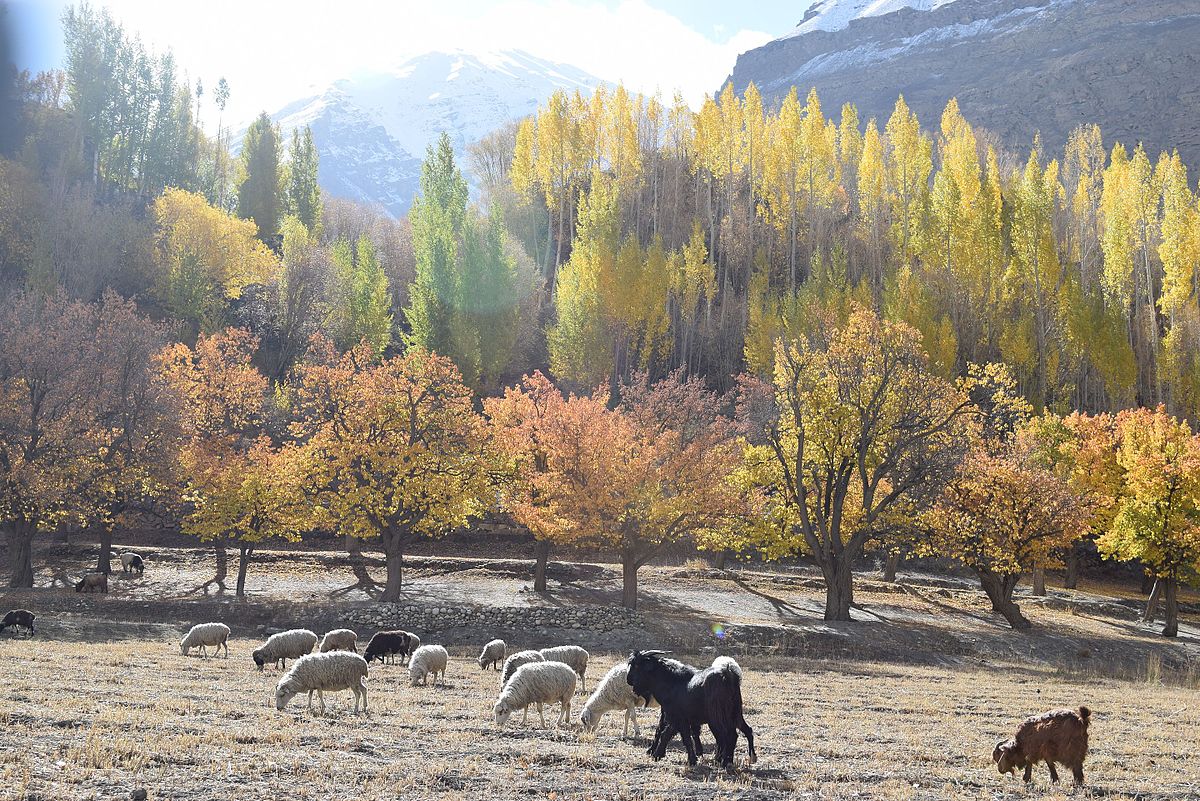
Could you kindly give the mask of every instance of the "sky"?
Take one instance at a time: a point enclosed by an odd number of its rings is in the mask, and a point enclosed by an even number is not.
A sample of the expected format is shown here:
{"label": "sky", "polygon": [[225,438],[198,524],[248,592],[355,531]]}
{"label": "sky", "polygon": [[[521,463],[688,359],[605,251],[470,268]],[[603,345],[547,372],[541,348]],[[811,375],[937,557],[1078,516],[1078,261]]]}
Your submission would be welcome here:
{"label": "sky", "polygon": [[[244,125],[262,110],[273,112],[293,100],[311,95],[337,78],[393,68],[416,55],[435,50],[522,50],[546,59],[579,67],[602,79],[646,93],[660,91],[667,100],[677,89],[694,108],[729,75],[738,54],[784,34],[800,21],[809,0],[769,0],[515,0],[345,0],[332,4],[328,0],[92,0],[93,5],[101,5],[156,53],[170,49],[193,83],[199,78],[209,90],[224,76],[232,88],[224,124]],[[35,70],[61,66],[63,56],[58,20],[68,0],[8,0],[8,9],[15,27],[18,66]]]}

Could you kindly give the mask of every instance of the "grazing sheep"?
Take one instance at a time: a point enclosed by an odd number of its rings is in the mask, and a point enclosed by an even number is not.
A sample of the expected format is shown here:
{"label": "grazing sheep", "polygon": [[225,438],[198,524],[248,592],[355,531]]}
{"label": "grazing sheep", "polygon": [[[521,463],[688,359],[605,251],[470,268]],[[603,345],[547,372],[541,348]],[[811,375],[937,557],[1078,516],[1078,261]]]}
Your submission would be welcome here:
{"label": "grazing sheep", "polygon": [[399,654],[402,658],[406,657],[410,651],[410,644],[413,636],[402,630],[376,632],[366,645],[365,656],[366,661],[370,663],[377,658],[383,663],[390,657],[394,664],[395,655]]}
{"label": "grazing sheep", "polygon": [[629,668],[629,661],[622,661],[608,671],[584,705],[581,712],[580,720],[585,730],[594,731],[598,726],[604,714],[611,711],[625,710],[625,719],[623,737],[628,737],[630,723],[632,723],[635,737],[641,736],[635,710],[641,706],[654,707],[659,705],[652,699],[648,704],[634,692],[627,679]]}
{"label": "grazing sheep", "polygon": [[1052,783],[1058,782],[1055,762],[1071,769],[1076,786],[1082,786],[1084,781],[1083,763],[1088,751],[1088,729],[1091,712],[1085,705],[1076,710],[1059,709],[1026,719],[1018,728],[1015,736],[997,744],[992,755],[1000,773],[1005,774],[1024,767],[1023,779],[1027,783],[1031,782],[1034,762],[1043,761],[1047,762]]}
{"label": "grazing sheep", "polygon": [[541,723],[541,728],[545,728],[543,704],[559,702],[561,711],[556,723],[567,724],[570,720],[571,700],[575,692],[578,677],[574,669],[564,663],[553,661],[527,663],[519,667],[502,689],[493,709],[497,725],[503,727],[515,710],[524,710],[523,723],[527,721],[529,705],[536,705]]}
{"label": "grazing sheep", "polygon": [[136,572],[140,577],[144,572],[144,560],[139,554],[129,551],[121,553],[120,559],[124,573],[132,572]]}
{"label": "grazing sheep", "polygon": [[409,642],[407,659],[410,663],[411,657],[421,646],[421,639],[415,633],[407,632],[409,636]]}
{"label": "grazing sheep", "polygon": [[18,629],[22,628],[27,630],[30,637],[37,632],[34,626],[35,615],[31,611],[25,610],[13,610],[6,613],[0,625],[0,632],[6,628],[13,627],[15,636]]}
{"label": "grazing sheep", "polygon": [[499,670],[499,664],[505,660],[506,652],[506,643],[500,639],[494,639],[485,645],[478,660],[481,668],[486,670],[489,665],[495,670]]}
{"label": "grazing sheep", "polygon": [[218,655],[223,645],[225,652],[225,657],[228,658],[228,651],[227,640],[230,634],[230,629],[226,624],[212,622],[194,625],[181,641],[180,646],[182,655],[187,656],[191,648],[199,647],[202,658],[207,658],[206,646],[215,646]]}
{"label": "grazing sheep", "polygon": [[77,593],[88,592],[95,592],[108,593],[108,585],[107,574],[98,572],[90,572],[83,575],[79,582],[76,583],[74,588]]}
{"label": "grazing sheep", "polygon": [[571,666],[579,676],[581,689],[586,690],[585,674],[590,656],[588,652],[581,647],[572,645],[559,646],[541,649],[540,653],[546,661],[560,662]]}
{"label": "grazing sheep", "polygon": [[252,658],[261,671],[267,662],[275,663],[277,667],[286,668],[286,659],[297,659],[312,652],[318,641],[317,635],[308,629],[293,629],[271,635],[262,646],[252,652]]}
{"label": "grazing sheep", "polygon": [[357,636],[354,631],[347,629],[336,629],[326,633],[322,639],[319,649],[321,653],[337,650],[349,651],[357,654]]}
{"label": "grazing sheep", "polygon": [[533,650],[524,650],[508,656],[503,665],[501,686],[503,687],[513,675],[517,669],[526,664],[546,661],[544,656],[539,651]]}
{"label": "grazing sheep", "polygon": [[365,659],[357,654],[343,651],[333,651],[325,653],[308,654],[300,657],[278,682],[275,697],[276,709],[282,711],[294,696],[302,692],[309,692],[307,709],[311,709],[312,694],[316,691],[321,715],[325,713],[323,691],[351,690],[355,698],[355,713],[359,713],[359,701],[361,697],[363,711],[367,711],[366,683],[368,668]]}
{"label": "grazing sheep", "polygon": [[433,673],[434,683],[436,687],[438,674],[441,674],[442,683],[444,687],[444,676],[449,657],[445,648],[439,645],[427,645],[420,647],[411,654],[409,661],[409,673],[412,686],[428,684],[428,675]]}

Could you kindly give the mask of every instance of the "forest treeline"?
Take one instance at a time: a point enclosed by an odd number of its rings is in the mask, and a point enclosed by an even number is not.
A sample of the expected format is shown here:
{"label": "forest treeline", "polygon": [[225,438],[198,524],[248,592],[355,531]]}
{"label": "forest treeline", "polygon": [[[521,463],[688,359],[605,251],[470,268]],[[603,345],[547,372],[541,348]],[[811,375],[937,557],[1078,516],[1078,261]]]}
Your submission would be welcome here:
{"label": "forest treeline", "polygon": [[[826,577],[828,620],[850,619],[854,562],[867,552],[950,557],[976,572],[995,609],[1018,628],[1030,625],[1012,600],[1020,576],[1074,563],[1080,541],[1091,540],[1105,557],[1139,561],[1160,583],[1174,634],[1177,588],[1200,571],[1200,442],[1186,422],[1197,418],[1200,210],[1179,157],[1105,146],[1096,127],[1077,129],[1059,160],[1034,145],[1026,158],[1004,152],[949,104],[935,133],[925,132],[900,98],[889,120],[860,122],[852,105],[827,119],[815,91],[766,109],[753,85],[740,97],[729,87],[695,111],[617,89],[551,97],[535,114],[472,145],[468,156],[481,193],[476,204],[446,135],[428,149],[412,211],[401,221],[321,194],[311,131],[284,137],[264,113],[247,129],[235,157],[219,115],[215,139],[201,132],[203,85],[182,79],[170,56],[149,54],[103,12],[82,5],[65,13],[66,70],[17,78],[20,139],[0,160],[0,520],[7,535],[14,587],[33,584],[32,547],[38,531],[81,525],[100,531],[103,570],[114,527],[148,515],[240,553],[238,594],[257,544],[326,529],[378,543],[388,563],[383,598],[399,596],[404,550],[418,537],[437,537],[483,516],[507,515],[536,536],[539,589],[553,543],[609,548],[623,565],[626,605],[636,604],[638,570],[670,543],[686,540],[716,552],[812,557]],[[221,115],[231,87],[218,80],[212,103]]]}

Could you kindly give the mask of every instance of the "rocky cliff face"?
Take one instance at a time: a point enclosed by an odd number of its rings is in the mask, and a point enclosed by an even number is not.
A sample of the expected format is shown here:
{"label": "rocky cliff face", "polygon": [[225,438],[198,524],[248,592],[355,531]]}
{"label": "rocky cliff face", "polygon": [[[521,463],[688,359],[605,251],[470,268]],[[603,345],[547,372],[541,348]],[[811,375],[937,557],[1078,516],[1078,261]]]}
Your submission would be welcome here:
{"label": "rocky cliff face", "polygon": [[825,0],[793,33],[740,56],[730,78],[739,92],[753,81],[768,100],[779,101],[794,84],[802,96],[815,85],[827,113],[835,114],[843,102],[855,102],[864,121],[875,116],[882,127],[901,93],[926,127],[935,129],[947,100],[957,97],[966,119],[997,134],[1005,146],[1027,149],[1037,130],[1050,150],[1060,150],[1072,128],[1081,123],[1099,123],[1107,144],[1143,142],[1153,158],[1159,150],[1176,148],[1194,170],[1200,162],[1200,0],[954,0],[950,2],[907,0],[911,7],[876,16],[862,16],[861,0]]}

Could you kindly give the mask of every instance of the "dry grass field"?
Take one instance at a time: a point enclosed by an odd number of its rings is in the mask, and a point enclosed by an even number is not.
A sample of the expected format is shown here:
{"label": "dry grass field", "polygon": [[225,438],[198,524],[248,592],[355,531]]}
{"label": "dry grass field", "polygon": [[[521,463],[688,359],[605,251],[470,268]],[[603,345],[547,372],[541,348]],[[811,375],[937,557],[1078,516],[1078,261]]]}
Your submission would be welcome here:
{"label": "dry grass field", "polygon": [[[277,672],[256,672],[249,658],[254,641],[234,639],[229,660],[182,657],[175,643],[162,636],[94,644],[37,637],[0,642],[5,677],[0,692],[0,799],[121,799],[144,787],[151,799],[529,798],[538,799],[736,798],[741,799],[982,799],[1083,797],[1171,799],[1200,798],[1200,704],[1195,690],[1163,686],[1149,681],[1066,681],[1052,674],[1013,667],[950,669],[744,656],[746,717],[757,733],[760,760],[731,774],[714,772],[708,760],[689,770],[677,740],[664,762],[653,764],[643,751],[647,743],[620,739],[620,718],[610,714],[594,737],[579,730],[513,725],[498,731],[491,716],[498,675],[481,671],[464,649],[454,649],[446,687],[409,687],[403,666],[371,666],[368,715],[354,716],[351,693],[329,694],[325,718],[306,711],[302,697],[281,713],[270,704]],[[1040,765],[1031,792],[1017,778],[997,775],[990,760],[991,747],[1029,713],[1084,702],[1094,710],[1087,796],[1051,785]],[[620,655],[594,655],[588,688]],[[653,727],[657,712],[642,712],[642,727]]]}

